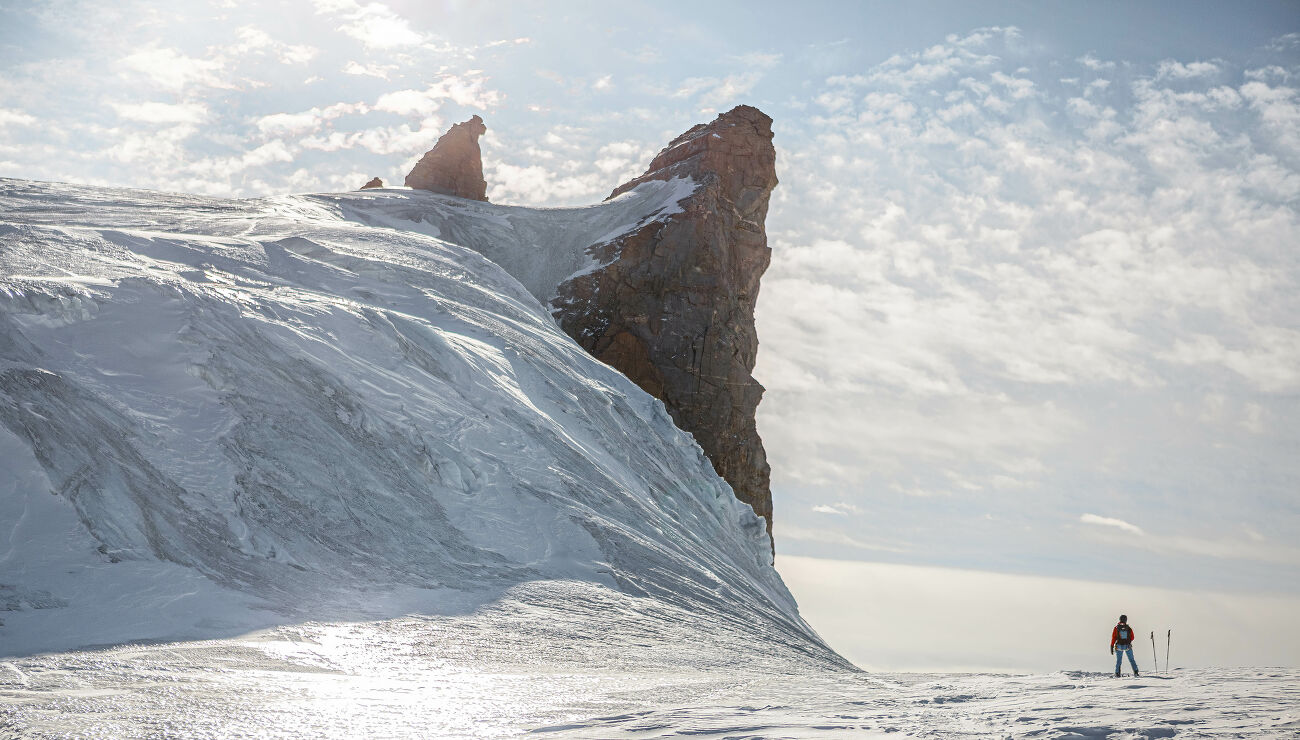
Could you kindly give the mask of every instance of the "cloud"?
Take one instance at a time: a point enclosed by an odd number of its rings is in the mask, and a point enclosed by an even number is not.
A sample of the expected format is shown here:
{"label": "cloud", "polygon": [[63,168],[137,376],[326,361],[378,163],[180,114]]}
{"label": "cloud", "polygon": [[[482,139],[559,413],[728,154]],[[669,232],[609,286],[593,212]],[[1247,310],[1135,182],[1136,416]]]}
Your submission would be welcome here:
{"label": "cloud", "polygon": [[282,64],[306,64],[319,54],[319,49],[309,45],[297,45],[287,44],[277,41],[261,28],[249,25],[236,29],[237,43],[219,49],[223,57],[243,58],[253,54],[274,54]]}
{"label": "cloud", "polygon": [[1252,81],[1240,87],[1240,93],[1270,132],[1275,136],[1275,140],[1291,153],[1300,153],[1300,92],[1293,88],[1282,86],[1270,86],[1264,82]]}
{"label": "cloud", "polygon": [[[1222,60],[1135,64],[1081,57],[1082,72],[1112,70],[1102,79],[1062,80],[1059,65],[994,35],[960,47],[962,36],[867,67],[832,75],[808,91],[809,116],[781,131],[781,179],[767,223],[772,256],[757,311],[761,350],[754,375],[767,389],[758,417],[778,491],[797,526],[823,526],[865,542],[911,527],[908,542],[948,558],[995,563],[997,551],[1044,552],[1092,573],[1103,557],[1077,543],[1018,529],[1015,523],[1057,517],[1075,491],[1101,486],[1113,521],[1141,521],[1176,495],[1180,503],[1161,520],[1173,536],[1140,538],[1114,525],[1085,522],[1078,531],[1147,543],[1153,569],[1174,567],[1179,557],[1284,562],[1277,553],[1200,533],[1200,523],[1222,518],[1223,492],[1253,483],[1232,514],[1277,542],[1295,520],[1270,521],[1291,494],[1300,463],[1287,454],[1300,430],[1274,414],[1300,412],[1292,398],[1300,384],[1299,274],[1289,265],[1300,236],[1297,90],[1280,74],[1232,83],[1231,64]],[[855,518],[851,530],[822,508],[837,500],[870,501],[874,516]],[[1223,399],[1213,410],[1203,404],[1209,390]],[[1015,467],[1016,460],[1042,461],[1034,468]]]}
{"label": "cloud", "polygon": [[447,96],[438,94],[431,90],[420,91],[408,89],[383,94],[377,100],[374,107],[377,110],[395,113],[401,115],[429,115],[440,108],[440,100]]}
{"label": "cloud", "polygon": [[315,107],[308,110],[295,113],[276,113],[260,117],[254,123],[262,134],[271,137],[298,136],[317,131],[330,122],[345,115],[364,115],[373,108],[363,103],[353,103],[341,102],[323,107]]}
{"label": "cloud", "polygon": [[692,77],[684,79],[672,94],[672,97],[694,99],[701,107],[712,111],[740,102],[739,98],[749,93],[762,77],[762,72],[748,72],[728,75],[724,77]]}
{"label": "cloud", "polygon": [[828,505],[820,504],[812,507],[812,512],[843,516],[851,514],[861,513],[861,509],[854,505],[842,502],[834,505]]}
{"label": "cloud", "polygon": [[321,126],[324,119],[319,109],[312,110],[296,113],[277,113],[261,117],[256,122],[256,126],[262,133],[272,136],[296,136],[315,131]]}
{"label": "cloud", "polygon": [[611,189],[606,178],[599,173],[567,174],[557,173],[538,165],[523,166],[503,162],[485,163],[485,169],[489,171],[490,198],[495,202],[511,202],[523,204],[542,204],[550,202],[573,202],[584,199],[598,199]]}
{"label": "cloud", "polygon": [[363,117],[375,112],[419,118],[417,128],[404,125],[371,126],[351,131],[330,131],[301,140],[302,148],[319,151],[334,152],[360,148],[378,154],[409,153],[426,149],[441,132],[442,119],[434,115],[446,101],[487,111],[500,100],[499,93],[487,87],[484,79],[476,75],[445,75],[424,90],[406,89],[381,93],[373,103],[343,102],[293,113],[274,113],[256,119],[255,124],[259,132],[268,138],[299,137],[317,133],[334,125],[334,121],[345,116]]}
{"label": "cloud", "polygon": [[1281,66],[1275,65],[1269,65],[1264,67],[1246,70],[1243,74],[1245,78],[1252,80],[1265,81],[1272,79],[1279,79],[1283,81],[1289,80],[1291,76],[1290,72]]}
{"label": "cloud", "polygon": [[415,128],[408,125],[382,126],[350,131],[336,131],[304,138],[299,143],[305,149],[326,152],[336,152],[354,149],[362,149],[380,155],[402,154],[410,156],[430,147],[443,131],[444,125],[441,119],[435,116],[421,120]]}
{"label": "cloud", "polygon": [[1091,70],[1097,71],[1110,70],[1115,68],[1115,62],[1102,60],[1090,53],[1076,59],[1077,62]]}
{"label": "cloud", "polygon": [[1192,62],[1185,64],[1172,60],[1167,60],[1160,63],[1157,69],[1156,79],[1186,79],[1214,75],[1221,71],[1219,66],[1211,62]]}
{"label": "cloud", "polygon": [[1149,532],[1122,520],[1086,514],[1080,517],[1080,522],[1111,530],[1123,532],[1125,536],[1104,538],[1108,544],[1176,556],[1196,556],[1204,558],[1269,562],[1292,566],[1300,561],[1300,548],[1293,545],[1273,542],[1248,526],[1239,527],[1239,532],[1246,536],[1202,536],[1183,534],[1158,534]]}
{"label": "cloud", "polygon": [[169,104],[154,102],[144,103],[113,103],[112,106],[120,118],[154,124],[199,123],[208,118],[208,110],[204,105],[196,103]]}
{"label": "cloud", "polygon": [[398,65],[390,64],[364,64],[354,61],[348,61],[343,68],[344,73],[351,75],[376,77],[382,79],[388,79],[390,75],[398,69]]}
{"label": "cloud", "polygon": [[36,117],[19,110],[13,110],[0,108],[0,127],[11,126],[27,126],[34,125],[37,121]]}
{"label": "cloud", "polygon": [[519,38],[498,40],[490,42],[484,45],[484,48],[492,48],[502,46],[516,46],[531,43],[531,39],[528,37],[517,37]]}
{"label": "cloud", "polygon": [[741,68],[726,75],[696,76],[685,78],[674,87],[664,93],[673,98],[693,100],[702,112],[709,113],[740,103],[742,97],[748,95],[764,77],[766,73],[780,64],[784,56],[778,53],[766,53],[753,52],[729,57],[727,64]]}
{"label": "cloud", "polygon": [[1279,327],[1256,329],[1260,335],[1247,350],[1227,348],[1215,335],[1197,334],[1175,340],[1173,347],[1160,355],[1172,362],[1189,365],[1210,365],[1226,367],[1239,374],[1260,390],[1273,393],[1290,392],[1300,389],[1300,331]]}
{"label": "cloud", "polygon": [[1288,52],[1300,46],[1300,33],[1292,32],[1274,38],[1264,47],[1271,52]]}
{"label": "cloud", "polygon": [[133,163],[145,161],[179,161],[183,159],[182,142],[195,134],[197,130],[193,125],[179,125],[149,133],[139,132],[124,133],[117,137],[114,144],[102,150],[101,155],[120,163]]}
{"label": "cloud", "polygon": [[1109,518],[1087,513],[1081,516],[1079,521],[1086,524],[1115,528],[1125,532],[1141,536],[1145,535],[1142,529],[1132,524],[1122,520],[1114,518]]}
{"label": "cloud", "polygon": [[149,47],[135,52],[121,59],[118,64],[125,69],[147,78],[159,88],[173,92],[179,92],[191,86],[204,86],[218,88],[234,88],[233,84],[225,80],[220,73],[227,67],[223,59],[202,59],[189,56],[174,48]]}
{"label": "cloud", "polygon": [[366,48],[384,50],[417,45],[426,41],[425,36],[411,28],[410,23],[386,5],[374,1],[363,5],[351,0],[314,0],[318,13],[332,15],[344,22],[335,29],[363,43]]}
{"label": "cloud", "polygon": [[1006,89],[1008,94],[1013,98],[1018,99],[1026,98],[1033,95],[1035,86],[1031,80],[1011,76],[1001,72],[995,71],[991,76],[992,80]]}

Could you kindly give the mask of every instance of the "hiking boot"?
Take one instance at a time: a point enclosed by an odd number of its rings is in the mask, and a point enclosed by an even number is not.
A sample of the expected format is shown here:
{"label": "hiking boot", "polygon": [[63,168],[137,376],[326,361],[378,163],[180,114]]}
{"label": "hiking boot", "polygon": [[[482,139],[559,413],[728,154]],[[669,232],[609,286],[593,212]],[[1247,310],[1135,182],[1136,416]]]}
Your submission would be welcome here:
{"label": "hiking boot", "polygon": [[1114,675],[1117,678],[1121,677],[1121,673],[1118,671],[1116,671]]}
{"label": "hiking boot", "polygon": [[1139,677],[1140,675],[1138,670],[1136,668],[1134,671],[1134,677]]}

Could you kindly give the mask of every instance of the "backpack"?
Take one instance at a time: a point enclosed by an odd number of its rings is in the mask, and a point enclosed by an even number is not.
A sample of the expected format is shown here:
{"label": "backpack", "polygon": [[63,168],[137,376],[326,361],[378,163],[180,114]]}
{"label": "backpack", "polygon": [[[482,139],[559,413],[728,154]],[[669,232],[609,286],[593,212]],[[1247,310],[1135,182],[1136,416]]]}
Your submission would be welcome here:
{"label": "backpack", "polygon": [[1118,627],[1118,632],[1117,645],[1126,646],[1132,642],[1133,635],[1131,627],[1126,624],[1120,624]]}

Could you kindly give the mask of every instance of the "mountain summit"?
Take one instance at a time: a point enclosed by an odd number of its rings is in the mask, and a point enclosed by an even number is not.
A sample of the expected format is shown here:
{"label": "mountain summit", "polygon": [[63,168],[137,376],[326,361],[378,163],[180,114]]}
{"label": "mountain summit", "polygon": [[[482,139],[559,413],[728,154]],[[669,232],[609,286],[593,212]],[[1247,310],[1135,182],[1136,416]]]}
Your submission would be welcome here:
{"label": "mountain summit", "polygon": [[405,184],[409,187],[479,201],[487,201],[486,184],[484,179],[478,138],[487,132],[481,116],[475,115],[467,121],[453,125],[419,161],[405,178]]}

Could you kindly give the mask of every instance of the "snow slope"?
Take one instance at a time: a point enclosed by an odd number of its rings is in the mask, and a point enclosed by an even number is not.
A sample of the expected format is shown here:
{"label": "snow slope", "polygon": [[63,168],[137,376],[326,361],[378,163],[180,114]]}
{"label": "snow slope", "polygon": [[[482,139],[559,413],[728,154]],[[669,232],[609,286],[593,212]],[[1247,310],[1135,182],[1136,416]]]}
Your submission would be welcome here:
{"label": "snow slope", "polygon": [[[734,498],[689,436],[676,429],[660,403],[587,354],[558,330],[537,298],[589,263],[586,246],[672,210],[690,182],[651,183],[610,203],[581,209],[537,210],[493,206],[415,191],[386,191],[241,201],[0,179],[0,656],[136,640],[230,636],[258,627],[293,622],[470,613],[526,584],[560,584],[588,595],[623,594],[724,624],[755,646],[776,646],[843,666],[803,622],[772,564],[762,521]],[[526,286],[484,255],[510,266]]]}

